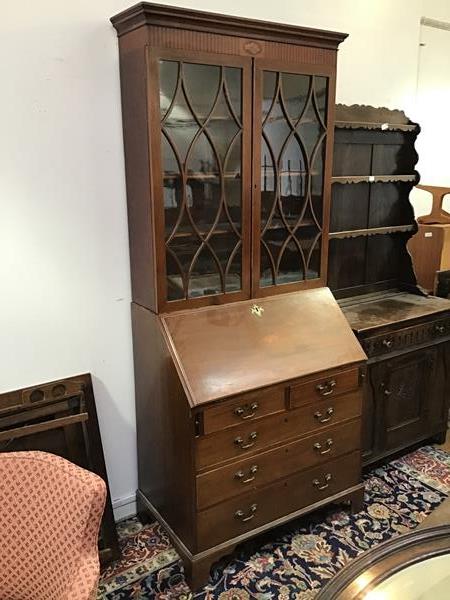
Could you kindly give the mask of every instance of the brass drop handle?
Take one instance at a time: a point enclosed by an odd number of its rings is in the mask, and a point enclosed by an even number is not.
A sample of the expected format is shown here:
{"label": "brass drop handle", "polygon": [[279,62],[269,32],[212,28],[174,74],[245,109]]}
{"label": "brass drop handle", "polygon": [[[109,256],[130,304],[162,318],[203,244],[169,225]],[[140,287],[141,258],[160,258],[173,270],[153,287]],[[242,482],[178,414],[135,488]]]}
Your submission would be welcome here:
{"label": "brass drop handle", "polygon": [[252,504],[250,507],[246,515],[246,513],[240,509],[235,512],[235,518],[241,521],[241,522],[245,522],[249,521],[254,518],[257,508],[257,504]]}
{"label": "brass drop handle", "polygon": [[382,344],[388,349],[392,348],[393,344],[394,343],[392,339],[383,339]]}
{"label": "brass drop handle", "polygon": [[242,482],[241,483],[245,484],[254,481],[258,470],[258,465],[255,464],[250,467],[249,472],[249,476],[245,478],[245,474],[243,470],[239,470],[239,471],[235,473],[235,478]]}
{"label": "brass drop handle", "polygon": [[332,479],[332,475],[329,473],[325,475],[323,484],[319,479],[314,479],[312,482],[313,486],[317,488],[319,490],[324,490],[328,488],[329,487],[329,483]]}
{"label": "brass drop handle", "polygon": [[234,411],[235,415],[241,418],[242,419],[248,419],[254,417],[257,410],[258,410],[259,406],[257,402],[253,402],[252,404],[246,404],[243,406],[237,407]]}
{"label": "brass drop handle", "polygon": [[329,407],[326,411],[326,416],[325,416],[319,411],[315,412],[314,414],[314,418],[318,420],[321,423],[325,423],[331,420],[334,413],[334,409],[333,407]]}
{"label": "brass drop handle", "polygon": [[330,380],[324,383],[316,385],[316,390],[319,394],[323,396],[327,396],[332,394],[336,385],[336,381],[334,380]]}
{"label": "brass drop handle", "polygon": [[389,396],[393,393],[387,388],[385,383],[381,383],[381,387],[385,396]]}
{"label": "brass drop handle", "polygon": [[319,442],[315,443],[313,447],[320,455],[324,455],[329,453],[331,451],[333,443],[333,439],[332,438],[328,438],[325,443],[326,449],[323,449],[323,445]]}
{"label": "brass drop handle", "polygon": [[247,439],[247,443],[244,443],[244,439],[240,436],[236,437],[234,441],[234,443],[238,446],[243,450],[251,448],[254,445],[257,438],[257,431],[256,433],[255,431],[250,433]]}

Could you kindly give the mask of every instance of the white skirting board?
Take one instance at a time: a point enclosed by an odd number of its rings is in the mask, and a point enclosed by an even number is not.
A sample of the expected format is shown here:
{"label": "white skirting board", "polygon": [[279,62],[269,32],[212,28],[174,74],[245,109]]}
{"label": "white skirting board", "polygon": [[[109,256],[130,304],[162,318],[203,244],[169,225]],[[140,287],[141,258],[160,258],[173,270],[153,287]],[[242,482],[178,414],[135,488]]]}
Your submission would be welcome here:
{"label": "white skirting board", "polygon": [[114,516],[116,522],[129,518],[136,515],[137,511],[136,498],[135,494],[128,495],[130,496],[117,499],[112,501]]}

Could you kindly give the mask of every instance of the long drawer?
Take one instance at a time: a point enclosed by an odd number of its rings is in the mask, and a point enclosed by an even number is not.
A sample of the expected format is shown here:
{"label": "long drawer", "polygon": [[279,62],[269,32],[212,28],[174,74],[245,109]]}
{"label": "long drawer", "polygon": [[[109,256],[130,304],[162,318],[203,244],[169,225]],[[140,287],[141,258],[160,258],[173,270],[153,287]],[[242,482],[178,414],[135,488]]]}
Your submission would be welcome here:
{"label": "long drawer", "polygon": [[322,500],[358,483],[361,469],[360,451],[345,456],[279,481],[271,485],[238,497],[197,513],[197,535],[199,552],[227,540],[241,535],[283,516]]}
{"label": "long drawer", "polygon": [[427,343],[431,341],[438,341],[442,338],[450,337],[450,318],[448,317],[428,321],[424,323],[387,332],[381,334],[377,334],[365,337],[360,340],[362,346],[369,358],[394,352],[408,349],[418,345]]}
{"label": "long drawer", "polygon": [[354,420],[328,429],[286,444],[282,446],[210,471],[197,476],[197,506],[199,510],[268,484],[297,472],[322,464],[329,460],[360,449],[361,435],[360,420]]}
{"label": "long drawer", "polygon": [[359,417],[362,409],[362,393],[360,389],[349,394],[320,401],[313,404],[246,424],[219,432],[202,436],[196,439],[196,466],[198,471],[228,460],[249,456],[267,449],[274,445],[289,439],[323,430],[331,425]]}

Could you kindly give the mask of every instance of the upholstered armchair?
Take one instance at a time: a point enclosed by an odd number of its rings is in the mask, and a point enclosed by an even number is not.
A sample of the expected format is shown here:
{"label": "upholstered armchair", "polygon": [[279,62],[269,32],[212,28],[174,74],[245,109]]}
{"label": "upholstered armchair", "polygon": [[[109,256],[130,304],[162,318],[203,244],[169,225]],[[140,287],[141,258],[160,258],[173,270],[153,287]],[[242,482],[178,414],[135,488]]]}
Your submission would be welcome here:
{"label": "upholstered armchair", "polygon": [[0,600],[93,600],[96,596],[99,574],[98,533],[106,497],[106,485],[100,477],[77,466],[60,457],[42,452],[0,453]]}

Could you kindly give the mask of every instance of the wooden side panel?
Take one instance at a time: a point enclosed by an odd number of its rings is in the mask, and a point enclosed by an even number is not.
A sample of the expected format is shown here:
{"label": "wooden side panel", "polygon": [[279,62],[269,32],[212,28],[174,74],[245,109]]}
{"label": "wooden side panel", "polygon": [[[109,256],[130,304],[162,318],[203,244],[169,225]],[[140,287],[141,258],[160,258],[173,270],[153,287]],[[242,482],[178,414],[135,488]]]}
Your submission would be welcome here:
{"label": "wooden side panel", "polygon": [[182,388],[160,330],[159,318],[150,311],[133,303],[132,313],[135,378],[139,488],[187,547],[191,550],[195,550],[195,542],[193,529],[194,519],[194,490],[192,445],[195,433],[194,423]]}
{"label": "wooden side panel", "polygon": [[123,127],[127,197],[132,291],[132,300],[153,310],[156,310],[156,277],[151,189],[150,154],[148,130],[147,93],[147,73],[145,51],[145,45],[148,41],[146,28],[140,28],[119,39],[120,51],[120,67]]}

